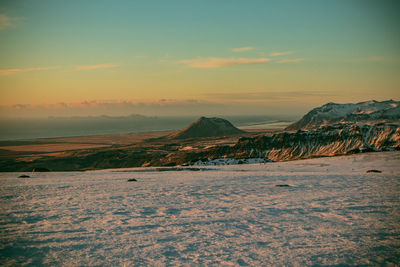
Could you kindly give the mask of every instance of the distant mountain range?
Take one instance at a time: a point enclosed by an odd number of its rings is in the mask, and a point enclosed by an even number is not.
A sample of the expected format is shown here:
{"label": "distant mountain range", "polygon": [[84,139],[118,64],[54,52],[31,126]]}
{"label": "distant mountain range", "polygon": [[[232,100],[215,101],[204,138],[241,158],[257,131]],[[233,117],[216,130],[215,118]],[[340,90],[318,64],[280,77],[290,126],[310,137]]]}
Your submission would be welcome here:
{"label": "distant mountain range", "polygon": [[304,130],[317,129],[325,126],[339,124],[369,124],[395,122],[400,122],[400,101],[389,100],[380,102],[373,100],[364,102],[356,103],[344,104],[328,103],[320,107],[315,108],[306,114],[303,118],[287,127],[286,130],[298,130],[302,129]]}
{"label": "distant mountain range", "polygon": [[288,127],[285,131],[265,132],[261,134],[249,133],[238,129],[228,121],[220,118],[208,118],[202,117],[182,130],[175,132],[163,137],[129,145],[95,149],[79,150],[70,152],[58,157],[48,156],[39,157],[31,161],[20,161],[20,154],[16,154],[15,158],[5,157],[0,163],[0,171],[28,171],[40,166],[52,170],[81,170],[111,168],[153,166],[199,165],[215,164],[219,162],[230,162],[235,163],[281,161],[318,157],[342,155],[371,151],[381,151],[400,150],[400,122],[399,101],[389,100],[380,102],[376,101],[371,101],[354,104],[339,104],[329,103],[312,110],[301,119]]}
{"label": "distant mountain range", "polygon": [[370,151],[400,150],[400,102],[392,100],[380,102],[374,100],[353,104],[341,104],[329,103],[311,110],[301,119],[286,128],[284,132],[276,133],[271,136],[263,135],[252,137],[241,137],[234,146],[218,146],[205,151],[195,151],[187,158],[192,160],[198,158],[204,163],[206,161],[215,162],[215,159],[222,158],[244,159],[255,158],[267,159],[273,161],[281,161],[316,157],[342,155]]}

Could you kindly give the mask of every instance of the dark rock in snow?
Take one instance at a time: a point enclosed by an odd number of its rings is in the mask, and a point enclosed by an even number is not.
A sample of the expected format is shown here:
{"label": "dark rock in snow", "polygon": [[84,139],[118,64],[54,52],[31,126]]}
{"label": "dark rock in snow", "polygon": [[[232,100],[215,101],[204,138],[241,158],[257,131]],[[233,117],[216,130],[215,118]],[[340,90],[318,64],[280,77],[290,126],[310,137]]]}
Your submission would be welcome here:
{"label": "dark rock in snow", "polygon": [[372,170],[368,170],[367,173],[382,173],[382,171],[373,169]]}
{"label": "dark rock in snow", "polygon": [[30,176],[28,175],[22,175],[18,176],[18,178],[30,178]]}

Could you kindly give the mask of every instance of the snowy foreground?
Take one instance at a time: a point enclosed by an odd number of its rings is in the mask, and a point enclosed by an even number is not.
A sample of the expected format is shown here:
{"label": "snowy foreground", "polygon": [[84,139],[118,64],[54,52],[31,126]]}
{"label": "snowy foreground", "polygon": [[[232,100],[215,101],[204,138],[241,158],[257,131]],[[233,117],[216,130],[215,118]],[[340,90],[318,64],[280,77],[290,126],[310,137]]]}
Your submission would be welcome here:
{"label": "snowy foreground", "polygon": [[[361,265],[397,265],[400,261],[400,152],[380,152],[341,157],[263,164],[200,167],[204,171],[166,171],[142,169],[109,170],[89,172],[52,173],[32,174],[30,179],[17,178],[20,173],[0,173],[0,266],[31,264],[35,266],[144,266],[185,265],[250,266]],[[383,173],[365,173],[371,169],[379,170]],[[130,178],[136,178],[138,182],[126,182]]]}

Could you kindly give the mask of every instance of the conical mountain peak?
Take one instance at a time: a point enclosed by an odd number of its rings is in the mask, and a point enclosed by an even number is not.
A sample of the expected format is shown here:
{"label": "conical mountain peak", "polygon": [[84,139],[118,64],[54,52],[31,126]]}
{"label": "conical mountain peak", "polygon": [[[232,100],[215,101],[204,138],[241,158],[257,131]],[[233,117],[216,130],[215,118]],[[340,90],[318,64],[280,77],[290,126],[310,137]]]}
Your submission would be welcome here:
{"label": "conical mountain peak", "polygon": [[174,133],[170,134],[167,138],[172,139],[181,139],[203,137],[222,136],[238,134],[243,133],[243,131],[239,129],[234,126],[228,121],[224,119],[215,117],[209,118],[204,117],[200,117],[200,118],[190,125],[183,129]]}

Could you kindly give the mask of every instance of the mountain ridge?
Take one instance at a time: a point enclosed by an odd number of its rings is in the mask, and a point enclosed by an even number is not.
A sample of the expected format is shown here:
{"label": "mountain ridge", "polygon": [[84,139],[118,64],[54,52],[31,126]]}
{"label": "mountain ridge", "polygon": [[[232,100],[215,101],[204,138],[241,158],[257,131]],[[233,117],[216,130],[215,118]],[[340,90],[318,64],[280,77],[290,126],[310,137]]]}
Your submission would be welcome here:
{"label": "mountain ridge", "polygon": [[178,139],[199,138],[203,137],[224,136],[240,134],[245,132],[237,128],[231,123],[225,119],[214,117],[208,118],[204,117],[200,117],[200,118],[188,126],[178,131],[168,135],[165,139],[174,139],[174,140]]}
{"label": "mountain ridge", "polygon": [[300,120],[292,125],[287,131],[275,131],[256,134],[239,130],[226,120],[218,118],[207,118],[203,117],[181,130],[163,137],[124,146],[116,146],[105,148],[72,151],[61,157],[45,156],[27,160],[21,160],[18,153],[13,157],[5,157],[0,164],[0,171],[32,170],[37,167],[45,167],[52,170],[86,170],[110,168],[116,168],[189,165],[225,162],[256,162],[285,161],[321,157],[344,155],[356,153],[369,152],[400,150],[400,143],[399,102],[392,100],[386,101],[370,101],[353,104],[342,104],[328,103],[309,112]]}
{"label": "mountain ridge", "polygon": [[298,121],[285,128],[285,130],[304,130],[317,129],[324,126],[339,124],[367,124],[399,122],[400,120],[400,101],[391,100],[381,101],[372,100],[356,103],[339,104],[330,102],[319,107],[313,109],[306,114]]}
{"label": "mountain ridge", "polygon": [[382,124],[378,125],[362,125],[326,126],[316,130],[278,133],[271,136],[246,137],[240,138],[234,146],[229,148],[220,148],[210,153],[214,157],[220,154],[218,157],[237,158],[265,158],[272,161],[282,161],[320,157],[343,155],[364,152],[370,152],[400,150],[400,126],[393,124]]}

